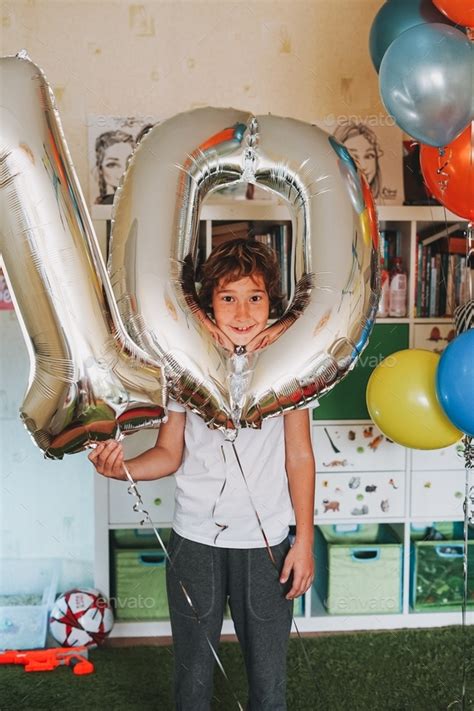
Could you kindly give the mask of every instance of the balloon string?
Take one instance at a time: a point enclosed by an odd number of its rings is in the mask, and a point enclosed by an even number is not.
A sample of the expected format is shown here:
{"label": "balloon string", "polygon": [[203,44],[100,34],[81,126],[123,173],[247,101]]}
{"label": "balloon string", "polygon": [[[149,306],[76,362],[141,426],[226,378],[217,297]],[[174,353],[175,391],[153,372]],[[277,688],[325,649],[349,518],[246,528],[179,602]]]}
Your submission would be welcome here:
{"label": "balloon string", "polygon": [[[227,481],[227,477],[225,477],[223,484],[216,500],[214,504],[211,513],[212,517],[214,519],[217,506],[219,502],[226,487]],[[221,533],[223,533],[229,526],[226,524],[221,524],[215,521],[215,525],[220,529],[214,538],[214,544],[216,544],[217,540]],[[221,448],[223,457],[226,462],[224,450],[222,446]]]}
{"label": "balloon string", "polygon": [[277,567],[275,559],[273,553],[269,544],[267,536],[262,524],[261,519],[253,501],[248,483],[243,470],[234,442],[232,442],[232,447],[242,476],[245,483],[249,499],[260,529],[260,531],[263,537],[267,551],[272,562],[275,567]]}
{"label": "balloon string", "polygon": [[462,633],[463,641],[462,645],[463,651],[462,678],[462,690],[461,695],[463,711],[465,710],[466,704],[467,667],[467,658],[468,650],[467,645],[466,624],[468,593],[468,556],[469,550],[468,546],[469,532],[469,498],[470,476],[469,477],[470,470],[466,466],[465,473],[465,491],[464,512],[463,535],[463,590],[462,613]]}
{"label": "balloon string", "polygon": [[449,174],[446,169],[450,162],[451,154],[451,149],[449,153],[449,157],[446,157],[446,147],[440,147],[438,150],[438,167],[436,172],[439,177],[438,182],[439,187],[440,191],[443,196],[448,187],[449,183]]}
{"label": "balloon string", "polygon": [[461,706],[462,711],[465,711],[472,702],[467,699],[467,684],[468,672],[471,668],[470,649],[468,644],[467,633],[468,579],[469,563],[469,524],[474,522],[474,486],[471,485],[471,473],[474,466],[474,445],[472,437],[465,435],[463,442],[464,446],[465,468],[465,494],[463,506],[464,513],[463,532],[463,588],[462,611],[462,646],[463,654],[461,698],[449,704],[448,709],[457,705]]}
{"label": "balloon string", "polygon": [[[139,522],[142,526],[148,521],[165,555],[167,561],[171,570],[176,574],[176,569],[169,555],[166,547],[148,512],[144,507],[143,501],[136,484],[126,464],[122,463],[123,469],[130,484],[127,492],[138,500],[133,505],[133,511],[140,513],[145,517]],[[235,701],[239,711],[243,711],[243,708],[236,695],[232,687],[230,680],[218,655],[207,633],[202,625],[202,620],[182,580],[177,576],[179,585],[189,606],[192,611],[197,623],[200,625],[212,654],[221,672],[225,679]]]}
{"label": "balloon string", "polygon": [[[231,442],[232,446],[239,469],[246,486],[247,491],[250,502],[258,522],[259,527],[263,537],[268,554],[272,563],[279,574],[280,572],[277,565],[266,534],[262,524],[260,516],[254,504],[251,494],[250,488],[241,463],[234,441]],[[306,649],[303,638],[296,623],[295,617],[292,614],[292,623],[295,629],[308,669],[313,677],[313,682],[316,689],[319,690],[319,685],[317,680],[317,676]]]}
{"label": "balloon string", "polygon": [[467,234],[466,257],[466,263],[468,282],[468,292],[467,296],[469,300],[474,300],[474,286],[472,272],[474,269],[474,226],[472,221],[469,221],[467,228]]}

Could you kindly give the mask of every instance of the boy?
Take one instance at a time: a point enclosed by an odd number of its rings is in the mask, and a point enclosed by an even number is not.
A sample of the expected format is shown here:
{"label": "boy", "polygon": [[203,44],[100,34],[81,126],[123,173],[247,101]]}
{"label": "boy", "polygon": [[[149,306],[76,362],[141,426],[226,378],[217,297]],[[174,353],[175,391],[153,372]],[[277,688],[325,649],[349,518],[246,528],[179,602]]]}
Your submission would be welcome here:
{"label": "boy", "polygon": [[[310,438],[310,421],[307,409],[264,420],[260,430],[242,428],[234,441],[244,478],[231,443],[225,441],[221,431],[211,431],[199,416],[170,401],[168,421],[161,426],[155,447],[126,462],[134,480],[150,480],[176,473],[176,507],[168,551],[174,566],[167,568],[167,584],[175,657],[175,698],[178,711],[210,711],[214,660],[203,630],[217,649],[227,597],[246,665],[249,684],[249,710],[254,711],[284,711],[286,707],[286,653],[291,624],[293,599],[308,590],[314,577],[313,546],[314,480],[315,467]],[[279,270],[274,252],[256,241],[238,239],[215,248],[204,265],[200,300],[202,308],[212,316],[208,325],[215,338],[223,345],[252,347],[267,324],[271,304],[279,298]],[[122,444],[112,440],[100,444],[89,456],[99,474],[124,480]],[[291,549],[287,534],[293,508],[296,521],[296,540]],[[182,580],[200,616],[198,624],[179,584]],[[263,537],[262,528],[272,552],[272,562]]]}

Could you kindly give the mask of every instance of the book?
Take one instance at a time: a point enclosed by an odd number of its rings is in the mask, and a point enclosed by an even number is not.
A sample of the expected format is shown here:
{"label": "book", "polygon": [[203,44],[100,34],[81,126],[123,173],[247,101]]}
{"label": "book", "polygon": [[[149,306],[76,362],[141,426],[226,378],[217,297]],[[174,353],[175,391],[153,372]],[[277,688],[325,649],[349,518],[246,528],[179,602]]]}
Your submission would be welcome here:
{"label": "book", "polygon": [[462,301],[467,282],[466,265],[467,240],[465,227],[462,222],[440,227],[439,223],[435,228],[431,227],[428,234],[422,232],[417,236],[415,287],[415,317],[437,317],[452,316],[455,308]]}
{"label": "book", "polygon": [[421,277],[423,265],[423,246],[420,241],[418,241],[417,248],[416,274],[415,277],[415,312],[417,318],[422,316],[421,310],[422,304],[421,293],[422,295],[422,281]]}
{"label": "book", "polygon": [[428,316],[433,317],[437,315],[436,310],[436,293],[437,289],[438,273],[436,261],[436,256],[431,256],[431,263],[429,285],[428,302],[429,306],[428,311]]}
{"label": "book", "polygon": [[393,260],[396,257],[401,257],[401,233],[397,230],[387,229],[380,232],[381,240],[381,256],[384,261],[384,265],[386,269],[390,270],[392,266]]}
{"label": "book", "polygon": [[212,242],[213,248],[218,246],[226,242],[241,238],[248,238],[251,227],[249,222],[228,222],[230,223],[214,224],[212,226]]}

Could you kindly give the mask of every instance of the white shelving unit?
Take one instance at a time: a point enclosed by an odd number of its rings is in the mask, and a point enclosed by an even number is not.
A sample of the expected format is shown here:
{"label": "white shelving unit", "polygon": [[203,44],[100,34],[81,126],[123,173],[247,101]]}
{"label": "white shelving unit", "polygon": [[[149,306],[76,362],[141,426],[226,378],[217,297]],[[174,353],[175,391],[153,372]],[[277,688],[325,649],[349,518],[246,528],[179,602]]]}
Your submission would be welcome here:
{"label": "white shelving unit", "polygon": [[[429,452],[408,450],[395,444],[381,446],[378,454],[372,451],[357,458],[349,455],[346,465],[333,465],[326,461],[324,427],[335,437],[344,438],[344,432],[349,429],[358,436],[371,422],[367,420],[331,420],[313,422],[313,440],[317,462],[317,493],[315,524],[376,523],[397,525],[403,533],[403,608],[400,614],[329,615],[313,589],[305,595],[304,616],[297,618],[298,629],[303,632],[348,630],[435,627],[461,623],[461,612],[417,613],[409,610],[410,570],[410,525],[443,521],[462,521],[462,500],[458,493],[464,491],[464,470],[462,457],[456,456],[455,447]],[[377,323],[408,324],[410,348],[415,346],[417,325],[436,324],[447,329],[452,320],[448,318],[414,318],[414,277],[416,269],[416,237],[418,230],[433,222],[441,223],[459,221],[458,217],[437,206],[429,207],[378,207],[380,227],[400,229],[402,236],[402,250],[408,267],[409,287],[408,316],[402,319],[380,319]],[[139,528],[140,516],[132,510],[134,500],[127,492],[127,484],[95,475],[95,584],[105,594],[110,596],[109,534],[112,529]],[[379,492],[388,502],[389,510],[373,509],[363,516],[355,516],[345,510],[323,512],[321,505],[326,487],[329,492],[335,481],[340,486],[346,474],[359,477],[363,483],[377,482]],[[266,200],[244,201],[219,199],[215,204],[204,204],[201,219],[205,221],[206,247],[210,248],[212,220],[256,220],[281,222],[291,219],[286,207]],[[164,480],[139,483],[139,489],[147,510],[158,527],[171,527],[174,502],[174,481],[171,477]],[[114,637],[169,636],[171,632],[169,621],[117,622],[112,632]],[[129,457],[154,444],[156,433],[142,432],[124,440]],[[233,633],[232,621],[225,619],[223,634]],[[397,489],[386,489],[388,475],[397,483]],[[467,617],[469,624],[474,623],[474,612],[470,612]]]}

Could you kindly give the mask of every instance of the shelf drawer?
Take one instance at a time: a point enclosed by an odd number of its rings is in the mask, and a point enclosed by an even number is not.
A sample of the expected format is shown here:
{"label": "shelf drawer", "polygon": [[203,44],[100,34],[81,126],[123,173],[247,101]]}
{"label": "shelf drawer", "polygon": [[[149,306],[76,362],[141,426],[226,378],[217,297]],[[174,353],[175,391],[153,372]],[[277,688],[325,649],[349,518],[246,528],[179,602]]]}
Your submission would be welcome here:
{"label": "shelf drawer", "polygon": [[368,519],[378,519],[400,517],[404,517],[405,485],[405,475],[403,471],[386,473],[370,472],[318,474],[316,485],[316,514],[319,523],[333,522],[339,519],[361,518]]}
{"label": "shelf drawer", "polygon": [[461,470],[436,471],[413,471],[411,478],[411,517],[423,517],[434,520],[445,517],[449,519],[458,518],[463,518],[463,505],[465,485],[465,472]]}
{"label": "shelf drawer", "polygon": [[[173,521],[174,505],[175,481],[173,475],[156,480],[137,482],[137,488],[144,502],[144,508],[148,511],[153,522],[157,524],[169,524]],[[142,515],[133,511],[133,506],[137,499],[128,493],[129,483],[110,479],[108,481],[109,493],[109,524],[128,525],[135,529],[142,519]],[[151,448],[155,445],[157,437],[157,430],[142,430],[126,437],[123,441],[124,452],[126,460],[132,458]]]}
{"label": "shelf drawer", "polygon": [[343,472],[398,471],[405,469],[406,453],[405,448],[388,440],[375,426],[369,423],[365,425],[313,425],[313,444],[318,472]]}
{"label": "shelf drawer", "polygon": [[422,450],[412,449],[412,470],[426,471],[445,470],[464,470],[464,458],[462,446],[462,441],[458,444],[453,445],[441,449],[431,450]]}
{"label": "shelf drawer", "polygon": [[[167,524],[173,522],[175,482],[174,477],[166,477],[155,481],[137,482],[137,488],[144,502],[144,507],[148,512],[154,524]],[[108,481],[109,487],[109,524],[125,524],[136,527],[143,518],[142,514],[133,511],[133,506],[137,499],[132,495],[128,494],[128,483],[112,479]]]}

